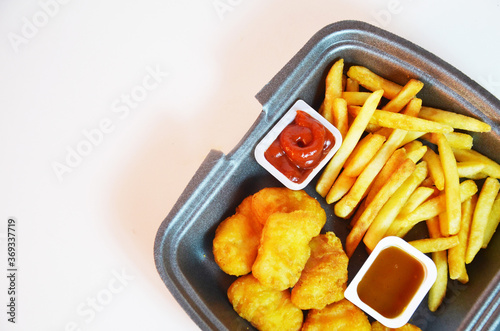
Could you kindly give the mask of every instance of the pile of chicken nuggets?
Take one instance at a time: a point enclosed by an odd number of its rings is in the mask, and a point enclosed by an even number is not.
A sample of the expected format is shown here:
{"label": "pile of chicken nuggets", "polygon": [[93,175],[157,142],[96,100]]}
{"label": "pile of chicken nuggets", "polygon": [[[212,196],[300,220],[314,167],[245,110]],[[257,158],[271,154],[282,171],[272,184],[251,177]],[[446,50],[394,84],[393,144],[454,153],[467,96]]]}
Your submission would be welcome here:
{"label": "pile of chicken nuggets", "polygon": [[225,273],[238,277],[231,285],[227,292],[228,299],[237,313],[259,330],[321,330],[327,328],[334,330],[348,329],[371,330],[372,327],[366,315],[358,308],[344,298],[348,275],[347,269],[349,260],[343,249],[340,239],[332,232],[321,233],[326,221],[326,214],[317,200],[311,197],[306,192],[274,187],[264,189],[244,199],[236,209],[236,213],[221,222],[218,227],[213,242],[213,252],[216,263]]}

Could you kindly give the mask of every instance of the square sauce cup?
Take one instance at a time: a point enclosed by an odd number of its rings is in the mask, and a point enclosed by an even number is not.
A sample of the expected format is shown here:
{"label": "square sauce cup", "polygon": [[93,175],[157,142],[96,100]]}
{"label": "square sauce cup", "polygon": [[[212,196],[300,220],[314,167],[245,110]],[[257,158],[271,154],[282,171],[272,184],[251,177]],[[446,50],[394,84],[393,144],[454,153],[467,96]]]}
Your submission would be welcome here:
{"label": "square sauce cup", "polygon": [[[283,116],[278,122],[259,143],[255,148],[254,155],[258,163],[289,189],[298,190],[305,188],[318,173],[330,160],[340,147],[342,141],[342,137],[338,129],[328,121],[314,109],[302,100],[298,100],[293,105]],[[332,134],[333,138],[333,145],[326,155],[324,155],[320,162],[310,169],[306,177],[300,181],[295,181],[291,179],[284,174],[277,168],[266,158],[265,154],[275,140],[277,140],[285,128],[295,120],[298,111],[304,112],[320,123],[324,128]],[[288,157],[284,154],[283,158]]]}
{"label": "square sauce cup", "polygon": [[404,240],[398,237],[391,236],[385,238],[380,241],[349,285],[345,292],[345,298],[387,327],[392,328],[399,328],[407,323],[435,281],[437,276],[436,266],[430,258],[409,244]]}

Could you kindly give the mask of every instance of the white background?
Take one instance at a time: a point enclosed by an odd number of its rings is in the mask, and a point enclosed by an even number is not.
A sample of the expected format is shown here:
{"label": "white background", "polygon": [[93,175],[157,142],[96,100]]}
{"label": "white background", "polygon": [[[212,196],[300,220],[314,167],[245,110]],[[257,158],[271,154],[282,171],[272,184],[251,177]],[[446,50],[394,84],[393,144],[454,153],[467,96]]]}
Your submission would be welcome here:
{"label": "white background", "polygon": [[[374,1],[294,0],[148,0],[138,1],[56,0],[26,1],[0,0],[0,330],[194,330],[198,329],[167,290],[156,272],[153,257],[153,244],[157,229],[211,148],[229,152],[249,129],[262,109],[254,96],[318,30],[331,23],[347,19],[363,20],[391,31],[423,47],[455,66],[500,97],[500,1],[425,1],[381,0]],[[7,323],[6,237],[8,217],[17,219],[18,296],[16,324]],[[135,101],[127,106],[124,100],[132,94]],[[157,72],[155,81],[149,72]]]}

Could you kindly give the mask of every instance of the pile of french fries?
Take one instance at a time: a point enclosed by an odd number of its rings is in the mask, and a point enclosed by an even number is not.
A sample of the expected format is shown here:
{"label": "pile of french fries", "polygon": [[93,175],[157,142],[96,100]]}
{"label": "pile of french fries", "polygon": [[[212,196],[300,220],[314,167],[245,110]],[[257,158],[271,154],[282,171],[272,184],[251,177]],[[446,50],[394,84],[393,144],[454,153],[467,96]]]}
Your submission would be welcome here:
{"label": "pile of french fries", "polygon": [[431,311],[436,311],[445,297],[448,278],[467,283],[469,279],[465,265],[471,263],[480,249],[486,248],[500,221],[500,165],[487,157],[472,149],[473,139],[470,132],[489,132],[492,128],[481,120],[448,111],[424,106],[417,95],[424,85],[420,80],[410,78],[404,87],[383,78],[363,66],[352,66],[346,70],[343,59],[338,59],[327,74],[325,98],[319,112],[341,131],[343,142],[341,147],[325,168],[317,183],[316,190],[330,204],[334,204],[334,214],[341,218],[350,219],[351,230],[346,240],[346,253],[350,258],[362,240],[369,253],[383,237],[392,235],[403,237],[418,223],[426,222],[429,237],[409,242],[423,253],[431,253],[438,270],[438,278],[429,294],[428,306]]}

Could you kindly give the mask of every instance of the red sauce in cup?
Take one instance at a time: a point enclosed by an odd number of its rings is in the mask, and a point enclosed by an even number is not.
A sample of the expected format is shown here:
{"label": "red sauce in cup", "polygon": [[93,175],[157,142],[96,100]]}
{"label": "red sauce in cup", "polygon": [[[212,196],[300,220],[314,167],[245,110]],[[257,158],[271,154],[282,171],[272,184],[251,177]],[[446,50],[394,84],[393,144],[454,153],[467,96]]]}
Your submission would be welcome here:
{"label": "red sauce in cup", "polygon": [[277,138],[265,152],[265,158],[277,169],[293,182],[302,183],[309,174],[321,161],[328,153],[335,143],[335,139],[332,133],[328,130],[318,121],[306,113],[299,110],[293,122],[286,126]]}

